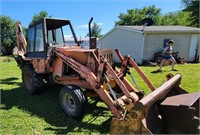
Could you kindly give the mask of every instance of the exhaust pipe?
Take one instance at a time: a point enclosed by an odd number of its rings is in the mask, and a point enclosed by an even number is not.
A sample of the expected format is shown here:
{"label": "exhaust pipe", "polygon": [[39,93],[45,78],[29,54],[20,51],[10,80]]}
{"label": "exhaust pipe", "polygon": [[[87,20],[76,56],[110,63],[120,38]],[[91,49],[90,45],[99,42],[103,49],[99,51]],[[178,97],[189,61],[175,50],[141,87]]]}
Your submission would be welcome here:
{"label": "exhaust pipe", "polygon": [[89,39],[90,49],[96,49],[97,48],[96,41],[96,37],[92,37],[91,26],[92,20],[93,22],[93,18],[92,16],[88,24],[89,30]]}
{"label": "exhaust pipe", "polygon": [[88,24],[89,30],[89,39],[91,42],[91,24],[93,20],[93,18],[92,16]]}

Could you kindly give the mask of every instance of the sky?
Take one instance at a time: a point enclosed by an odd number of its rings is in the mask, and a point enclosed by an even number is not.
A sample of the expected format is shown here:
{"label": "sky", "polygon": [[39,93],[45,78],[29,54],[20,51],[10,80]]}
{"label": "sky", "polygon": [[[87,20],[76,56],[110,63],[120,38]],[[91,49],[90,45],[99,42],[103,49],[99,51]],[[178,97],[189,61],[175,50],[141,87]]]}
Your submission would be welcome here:
{"label": "sky", "polygon": [[134,9],[136,8],[141,9],[146,6],[156,5],[156,8],[161,8],[161,13],[164,14],[170,12],[174,12],[178,11],[182,9],[181,0],[0,0],[0,15],[4,15],[9,16],[16,21],[20,21],[24,27],[28,27],[28,26],[32,19],[33,15],[37,14],[43,10],[47,11],[48,15],[50,15],[54,18],[61,18],[70,20],[74,28],[77,37],[84,37],[88,33],[88,29],[87,25],[91,17],[93,17],[93,23],[97,23],[102,28],[101,34],[104,34],[113,28],[115,24],[115,22],[119,20],[118,16],[122,13],[127,13],[127,9]]}

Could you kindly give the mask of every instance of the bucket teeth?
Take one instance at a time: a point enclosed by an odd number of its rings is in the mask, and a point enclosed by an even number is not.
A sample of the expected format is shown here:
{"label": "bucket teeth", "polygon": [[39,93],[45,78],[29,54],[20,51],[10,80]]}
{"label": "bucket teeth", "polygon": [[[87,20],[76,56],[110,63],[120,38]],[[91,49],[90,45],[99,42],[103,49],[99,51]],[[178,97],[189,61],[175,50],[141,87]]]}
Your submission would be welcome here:
{"label": "bucket teeth", "polygon": [[196,116],[195,117],[194,115],[193,120],[197,122],[199,126],[200,118]]}

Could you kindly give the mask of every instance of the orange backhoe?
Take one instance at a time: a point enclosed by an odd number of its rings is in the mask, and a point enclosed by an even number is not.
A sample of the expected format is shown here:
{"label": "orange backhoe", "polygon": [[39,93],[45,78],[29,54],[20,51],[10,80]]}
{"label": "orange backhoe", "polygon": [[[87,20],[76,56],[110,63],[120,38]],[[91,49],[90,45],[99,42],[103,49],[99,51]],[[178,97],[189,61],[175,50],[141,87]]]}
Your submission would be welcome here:
{"label": "orange backhoe", "polygon": [[[22,79],[28,93],[32,95],[39,94],[44,91],[44,85],[47,83],[62,85],[59,96],[59,102],[65,114],[75,119],[81,118],[84,114],[87,103],[87,97],[94,96],[98,96],[106,105],[113,115],[110,130],[110,134],[163,134],[167,133],[172,134],[198,134],[200,129],[199,122],[199,102],[200,92],[189,94],[187,91],[180,87],[181,79],[181,75],[179,74],[168,77],[168,81],[163,84],[158,88],[155,88],[150,81],[140,69],[132,58],[128,55],[123,57],[117,49],[115,51],[121,62],[121,68],[119,69],[115,67],[114,58],[114,51],[110,49],[96,49],[96,38],[92,38],[90,32],[90,49],[85,49],[80,46],[81,42],[77,40],[76,36],[70,21],[65,19],[44,18],[30,25],[28,31],[28,40],[27,44],[21,28],[21,23],[18,22],[16,29],[17,45],[19,53],[15,58],[22,71]],[[144,95],[145,90],[143,91],[139,89],[134,77],[130,71],[130,65],[134,68],[144,81],[144,82],[152,91],[149,95],[145,96]],[[63,30],[69,30],[75,42],[65,42]],[[126,78],[128,74],[136,85],[136,89]],[[89,28],[92,21],[92,18],[89,23]],[[148,21],[144,23],[148,25]]]}

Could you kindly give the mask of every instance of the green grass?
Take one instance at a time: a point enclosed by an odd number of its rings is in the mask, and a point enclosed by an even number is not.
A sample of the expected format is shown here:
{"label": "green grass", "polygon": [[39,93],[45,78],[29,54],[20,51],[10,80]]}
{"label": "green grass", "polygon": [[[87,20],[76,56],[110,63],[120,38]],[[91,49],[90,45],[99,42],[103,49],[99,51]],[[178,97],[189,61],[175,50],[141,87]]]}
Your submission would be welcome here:
{"label": "green grass", "polygon": [[[24,87],[22,84],[21,76],[21,72],[15,61],[11,57],[9,62],[4,62],[5,57],[0,57],[0,87],[1,91],[0,130],[0,134],[108,134],[112,115],[103,102],[96,102],[95,100],[89,99],[89,106],[85,116],[84,116],[83,120],[76,121],[70,118],[65,116],[60,107],[58,99],[59,89],[55,88],[46,88],[49,89],[40,95],[36,96],[31,96],[25,92]],[[183,65],[178,65],[174,66],[180,71],[176,72],[170,71],[171,67],[170,66],[162,68],[164,71],[160,73],[150,73],[158,69],[158,67],[140,67],[143,71],[156,87],[159,87],[165,80],[165,76],[167,73],[171,73],[175,74],[178,73],[182,74],[182,81],[181,86],[190,92],[196,92],[200,90],[200,64],[187,64]],[[146,91],[147,95],[150,91],[139,76],[135,72],[131,67],[131,70],[137,81],[141,89]],[[132,82],[129,77],[127,78]]]}
{"label": "green grass", "polygon": [[[175,65],[175,68],[179,70],[177,71],[171,71],[171,66],[166,66],[161,69],[164,71],[156,73],[155,73],[158,68],[159,70],[159,67],[151,67],[141,66],[140,68],[153,84],[156,88],[157,88],[166,81],[166,80],[165,76],[169,73],[174,74],[172,75],[180,74],[182,75],[181,82],[181,87],[191,93],[200,91],[200,64],[177,64],[179,65]],[[132,72],[134,77],[135,77],[138,84],[140,88],[141,89],[147,92],[145,93],[147,94],[151,92],[151,91],[143,81],[142,79],[136,72],[133,68],[131,68],[131,72]],[[132,82],[132,81],[129,76],[127,77],[130,82]]]}

